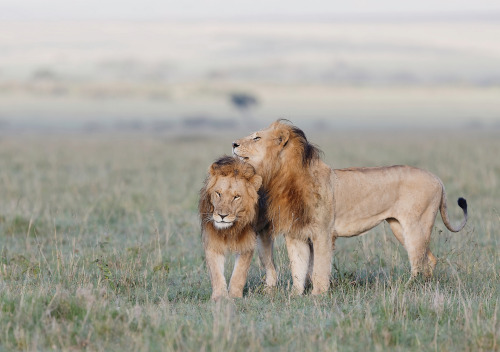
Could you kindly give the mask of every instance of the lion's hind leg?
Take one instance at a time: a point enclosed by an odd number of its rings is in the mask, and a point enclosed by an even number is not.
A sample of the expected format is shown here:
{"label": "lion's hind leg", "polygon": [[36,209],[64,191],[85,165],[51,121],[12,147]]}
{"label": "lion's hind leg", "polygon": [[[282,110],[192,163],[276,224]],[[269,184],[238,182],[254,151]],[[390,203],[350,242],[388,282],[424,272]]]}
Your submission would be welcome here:
{"label": "lion's hind leg", "polygon": [[388,222],[393,233],[400,243],[405,247],[405,245],[403,233],[403,229],[400,223],[397,219],[393,218],[386,219],[387,223]]}
{"label": "lion's hind leg", "polygon": [[427,255],[428,261],[424,271],[424,276],[428,277],[432,277],[434,270],[437,264],[437,259],[432,253],[429,248],[427,251]]}
{"label": "lion's hind leg", "polygon": [[424,257],[422,261],[422,272],[425,277],[428,278],[432,277],[435,268],[437,264],[437,259],[432,253],[429,248],[432,231],[438,209],[438,203],[431,203],[427,209],[423,214],[420,219],[419,224],[422,234],[422,247],[426,246],[425,247],[425,253]]}
{"label": "lion's hind leg", "polygon": [[416,277],[420,272],[426,277],[431,277],[434,269],[437,263],[437,258],[432,253],[429,248],[430,237],[432,230],[432,226],[435,216],[433,216],[430,227],[428,221],[424,221],[424,219],[411,225],[406,225],[403,227],[399,221],[393,218],[387,219],[392,231],[397,239],[406,249],[409,257],[412,277]]}
{"label": "lion's hind leg", "polygon": [[411,271],[412,277],[414,277],[421,273],[426,277],[431,277],[435,266],[436,266],[437,260],[434,255],[430,252],[429,245],[431,231],[424,230],[418,226],[415,226],[407,231],[404,231],[405,242],[411,266]]}

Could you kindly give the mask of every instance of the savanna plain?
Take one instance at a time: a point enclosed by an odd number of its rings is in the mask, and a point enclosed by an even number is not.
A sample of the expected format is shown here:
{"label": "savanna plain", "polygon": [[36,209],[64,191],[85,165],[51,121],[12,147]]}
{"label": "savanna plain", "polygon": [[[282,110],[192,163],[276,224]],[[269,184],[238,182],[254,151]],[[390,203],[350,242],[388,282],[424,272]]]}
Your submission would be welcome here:
{"label": "savanna plain", "polygon": [[[0,350],[43,350],[134,351],[157,350],[251,351],[268,350],[357,351],[361,350],[488,351],[500,350],[500,239],[500,184],[499,131],[464,130],[442,131],[313,132],[305,130],[310,140],[323,150],[325,161],[333,167],[368,166],[406,164],[424,168],[438,175],[445,183],[451,220],[457,224],[463,216],[455,200],[462,195],[469,203],[469,222],[460,233],[449,233],[438,216],[432,235],[431,250],[439,259],[434,278],[427,280],[420,278],[407,286],[410,270],[407,254],[384,223],[363,236],[338,240],[332,263],[331,290],[322,296],[294,296],[290,294],[291,278],[286,251],[282,237],[276,240],[275,258],[279,273],[278,288],[267,294],[263,288],[264,272],[255,254],[242,299],[212,302],[209,277],[205,267],[197,209],[198,193],[209,165],[216,157],[229,152],[232,140],[251,131],[235,131],[217,135],[173,135],[149,133],[127,133],[5,134],[0,136]],[[234,261],[232,256],[226,266],[227,277]]]}

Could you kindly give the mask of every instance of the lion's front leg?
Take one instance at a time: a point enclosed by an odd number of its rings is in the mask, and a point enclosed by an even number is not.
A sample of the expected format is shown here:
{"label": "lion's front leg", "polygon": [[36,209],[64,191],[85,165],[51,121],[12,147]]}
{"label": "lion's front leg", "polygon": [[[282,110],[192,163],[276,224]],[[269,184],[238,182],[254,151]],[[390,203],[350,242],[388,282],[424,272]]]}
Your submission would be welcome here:
{"label": "lion's front leg", "polygon": [[206,249],[205,252],[206,260],[211,282],[212,288],[212,300],[216,300],[222,297],[228,297],[227,286],[226,281],[224,275],[224,265],[225,259],[225,255],[209,249]]}
{"label": "lion's front leg", "polygon": [[312,285],[313,270],[314,264],[314,250],[313,245],[311,240],[308,240],[309,250],[310,248],[310,254],[308,268],[306,279],[306,285]]}
{"label": "lion's front leg", "polygon": [[273,240],[268,230],[267,229],[260,233],[257,237],[257,245],[259,257],[261,262],[265,269],[266,275],[266,287],[272,287],[276,286],[277,282],[277,275],[273,257]]}
{"label": "lion's front leg", "polygon": [[330,234],[326,233],[319,233],[312,241],[314,256],[314,262],[312,272],[312,279],[313,289],[311,293],[314,295],[320,294],[328,291],[330,284],[331,269],[332,249],[332,238]]}
{"label": "lion's front leg", "polygon": [[246,282],[246,279],[253,255],[253,250],[244,253],[238,254],[236,259],[235,264],[232,275],[230,280],[229,291],[229,296],[232,297],[238,297],[238,298],[243,296],[243,289]]}
{"label": "lion's front leg", "polygon": [[310,250],[308,243],[302,240],[296,239],[289,236],[285,236],[286,243],[288,254],[290,261],[293,283],[293,289],[296,294],[303,294],[309,264]]}

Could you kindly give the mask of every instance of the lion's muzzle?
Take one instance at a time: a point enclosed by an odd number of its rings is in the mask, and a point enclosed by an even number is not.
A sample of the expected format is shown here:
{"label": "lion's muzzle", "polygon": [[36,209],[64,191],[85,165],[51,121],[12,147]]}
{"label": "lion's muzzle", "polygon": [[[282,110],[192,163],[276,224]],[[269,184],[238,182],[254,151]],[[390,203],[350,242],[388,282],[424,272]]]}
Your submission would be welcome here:
{"label": "lion's muzzle", "polygon": [[213,214],[213,219],[215,228],[218,229],[226,229],[232,226],[236,218],[234,215],[223,215],[216,212],[216,213]]}

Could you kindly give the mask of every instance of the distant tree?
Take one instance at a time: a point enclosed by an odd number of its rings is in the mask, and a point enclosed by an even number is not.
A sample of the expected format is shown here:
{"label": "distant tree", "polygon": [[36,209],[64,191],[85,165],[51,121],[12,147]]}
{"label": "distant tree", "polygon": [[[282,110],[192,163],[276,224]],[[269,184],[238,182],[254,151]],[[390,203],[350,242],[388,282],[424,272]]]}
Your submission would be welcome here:
{"label": "distant tree", "polygon": [[35,80],[40,80],[51,81],[55,80],[59,77],[58,76],[52,69],[48,68],[40,68],[35,70],[32,74],[32,79]]}
{"label": "distant tree", "polygon": [[251,109],[258,105],[258,99],[254,95],[247,93],[239,92],[235,92],[230,94],[230,100],[232,104],[235,108],[239,110],[247,125],[252,126],[253,118],[250,113]]}
{"label": "distant tree", "polygon": [[249,109],[258,104],[258,102],[255,96],[245,93],[231,93],[230,95],[231,103],[238,109],[242,111],[245,111]]}

